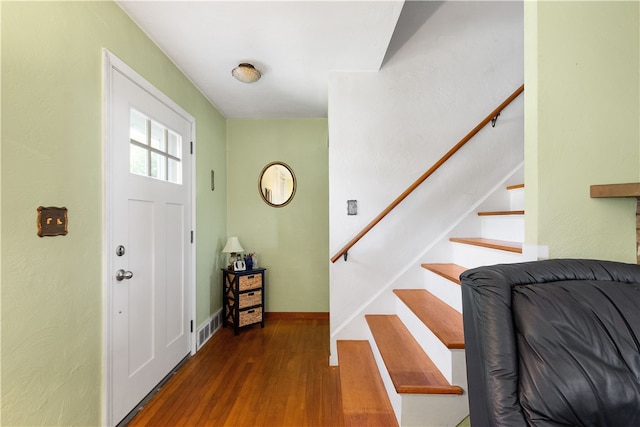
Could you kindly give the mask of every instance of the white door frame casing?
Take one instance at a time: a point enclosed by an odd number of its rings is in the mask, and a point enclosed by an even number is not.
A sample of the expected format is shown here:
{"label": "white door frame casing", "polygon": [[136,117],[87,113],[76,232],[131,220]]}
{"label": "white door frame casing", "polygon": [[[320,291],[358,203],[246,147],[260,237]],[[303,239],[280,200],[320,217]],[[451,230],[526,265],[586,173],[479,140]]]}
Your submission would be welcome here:
{"label": "white door frame casing", "polygon": [[111,284],[114,271],[111,261],[110,249],[114,247],[110,226],[111,222],[110,211],[112,205],[111,168],[111,153],[112,145],[111,136],[112,74],[116,69],[129,79],[182,117],[190,123],[192,151],[189,161],[191,162],[191,193],[190,197],[191,211],[191,226],[193,239],[190,249],[190,263],[186,267],[189,271],[188,275],[186,309],[192,326],[189,336],[189,348],[192,356],[196,351],[195,329],[194,327],[196,302],[195,297],[195,226],[196,222],[195,199],[195,144],[195,118],[188,113],[147,81],[134,70],[107,49],[102,49],[103,63],[103,211],[102,221],[103,227],[102,238],[102,299],[103,303],[102,316],[103,325],[102,332],[103,349],[102,354],[102,425],[113,426],[114,422],[112,412],[112,395],[113,391],[112,374],[113,369],[112,350],[111,346],[113,329],[111,315],[113,301]]}

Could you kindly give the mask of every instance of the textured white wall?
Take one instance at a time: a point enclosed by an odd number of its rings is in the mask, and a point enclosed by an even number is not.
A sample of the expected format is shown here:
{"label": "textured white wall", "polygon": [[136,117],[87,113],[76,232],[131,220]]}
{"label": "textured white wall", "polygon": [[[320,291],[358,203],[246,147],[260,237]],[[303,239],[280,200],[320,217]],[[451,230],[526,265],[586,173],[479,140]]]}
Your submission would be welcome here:
{"label": "textured white wall", "polygon": [[[378,73],[333,73],[329,83],[330,256],[332,256],[370,221],[509,95],[523,83],[523,5],[519,2],[445,2],[435,8],[432,2],[428,20],[387,61]],[[358,307],[393,281],[396,275],[418,254],[523,159],[523,97],[521,96],[500,115],[497,128],[486,127],[442,168],[379,224],[350,251],[347,263],[341,259],[330,267],[331,331],[334,340],[337,331],[351,329],[347,321]],[[358,216],[347,216],[347,202],[350,198],[358,200]]]}

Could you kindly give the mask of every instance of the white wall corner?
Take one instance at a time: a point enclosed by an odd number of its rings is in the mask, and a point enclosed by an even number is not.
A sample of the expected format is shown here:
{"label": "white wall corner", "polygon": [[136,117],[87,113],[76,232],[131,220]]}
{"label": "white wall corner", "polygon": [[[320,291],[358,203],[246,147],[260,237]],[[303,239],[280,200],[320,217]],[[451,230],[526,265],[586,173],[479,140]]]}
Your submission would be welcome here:
{"label": "white wall corner", "polygon": [[539,245],[524,243],[522,249],[522,253],[524,261],[529,261],[544,260],[549,258],[549,250],[548,246],[544,245]]}

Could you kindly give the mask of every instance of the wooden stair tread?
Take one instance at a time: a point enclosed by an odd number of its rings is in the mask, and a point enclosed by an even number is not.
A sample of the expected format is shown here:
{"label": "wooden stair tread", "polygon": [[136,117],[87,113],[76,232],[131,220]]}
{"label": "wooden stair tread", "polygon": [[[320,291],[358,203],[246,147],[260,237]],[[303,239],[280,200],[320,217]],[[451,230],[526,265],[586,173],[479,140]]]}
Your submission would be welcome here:
{"label": "wooden stair tread", "polygon": [[523,183],[519,184],[518,184],[507,186],[506,189],[508,190],[512,190],[522,188],[524,188],[525,184]]}
{"label": "wooden stair tread", "polygon": [[484,247],[500,250],[517,253],[522,253],[522,243],[518,242],[505,241],[492,239],[478,238],[450,238],[449,241],[460,243]]}
{"label": "wooden stair tread", "polygon": [[522,210],[514,210],[512,211],[496,211],[478,212],[478,216],[497,216],[516,215],[524,215],[526,211]]}
{"label": "wooden stair tread", "polygon": [[455,283],[460,284],[459,276],[463,272],[467,270],[467,268],[456,264],[450,263],[425,263],[420,266],[443,277]]}
{"label": "wooden stair tread", "polygon": [[423,289],[397,289],[393,291],[411,310],[440,340],[448,349],[464,349],[464,339],[462,314],[454,309],[434,295]]}
{"label": "wooden stair tread", "polygon": [[432,361],[415,340],[397,315],[366,315],[365,317],[373,335],[378,348],[397,392],[411,394],[463,394],[461,387],[450,384]]}
{"label": "wooden stair tread", "polygon": [[338,340],[337,345],[344,418],[345,426],[399,426],[378,370],[371,348],[368,341],[350,340]]}

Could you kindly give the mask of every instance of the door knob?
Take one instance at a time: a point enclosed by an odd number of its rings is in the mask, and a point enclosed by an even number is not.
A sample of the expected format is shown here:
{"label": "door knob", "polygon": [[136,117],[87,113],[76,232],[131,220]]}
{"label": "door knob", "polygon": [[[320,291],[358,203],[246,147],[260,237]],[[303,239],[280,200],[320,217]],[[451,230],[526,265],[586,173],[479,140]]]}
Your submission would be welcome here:
{"label": "door knob", "polygon": [[117,271],[115,277],[117,281],[121,281],[125,279],[130,279],[133,277],[133,273],[130,271],[126,271],[122,269],[121,269]]}

